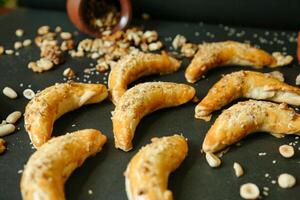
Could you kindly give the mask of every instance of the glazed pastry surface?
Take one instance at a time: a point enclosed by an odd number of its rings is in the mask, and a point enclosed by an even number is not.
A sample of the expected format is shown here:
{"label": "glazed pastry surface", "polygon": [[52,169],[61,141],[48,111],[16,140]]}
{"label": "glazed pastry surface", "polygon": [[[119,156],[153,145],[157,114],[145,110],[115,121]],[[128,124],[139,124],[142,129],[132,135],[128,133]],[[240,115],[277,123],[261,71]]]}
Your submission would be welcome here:
{"label": "glazed pastry surface", "polygon": [[148,82],[146,83],[139,84],[128,90],[125,93],[121,98],[112,114],[112,119],[114,136],[115,140],[115,147],[123,150],[124,151],[128,151],[132,149],[132,140],[134,136],[135,130],[138,124],[143,117],[148,114],[159,109],[177,106],[183,104],[187,102],[193,98],[195,94],[195,89],[189,85],[167,82]]}
{"label": "glazed pastry surface", "polygon": [[108,83],[111,96],[113,103],[116,104],[127,89],[127,85],[141,77],[153,74],[165,74],[172,73],[178,70],[180,67],[181,62],[172,57],[167,55],[164,51],[162,54],[143,53],[139,53],[136,55],[128,55],[123,58],[119,60],[115,67],[113,67],[109,75]]}
{"label": "glazed pastry surface", "polygon": [[172,192],[167,189],[168,181],[169,174],[177,168],[180,167],[179,166],[186,156],[188,151],[188,147],[186,139],[182,136],[178,135],[174,135],[166,137],[158,138],[153,138],[151,143],[141,148],[137,154],[130,161],[124,174],[125,176],[126,191],[129,200],[173,200]]}
{"label": "glazed pastry surface", "polygon": [[93,129],[84,129],[86,130],[81,130],[51,139],[38,149],[29,159],[22,175],[20,186],[23,200],[65,200],[64,188],[64,184],[73,171],[78,167],[82,165],[86,158],[99,152],[107,139],[101,132]]}
{"label": "glazed pastry surface", "polygon": [[208,93],[195,108],[195,117],[203,120],[209,119],[212,112],[220,109],[224,106],[236,99],[241,98],[248,98],[262,100],[267,100],[276,102],[281,103],[285,103],[296,106],[300,106],[300,89],[297,87],[291,86],[267,74],[251,71],[241,71],[237,72],[234,72],[223,77],[216,83],[213,86]]}
{"label": "glazed pastry surface", "polygon": [[89,104],[98,103],[104,100],[108,95],[105,85],[99,84],[89,84],[70,82],[55,85],[45,89],[39,93],[27,104],[24,115],[25,128],[28,133],[32,143],[34,147],[38,148],[48,140],[51,138],[53,127],[54,121],[64,114],[68,112],[76,109],[84,105]]}
{"label": "glazed pastry surface", "polygon": [[268,132],[276,137],[282,137],[286,134],[295,134],[299,135],[300,131],[300,115],[295,112],[292,108],[288,108],[287,104],[279,104],[262,101],[251,100],[238,103],[226,110],[219,116],[206,134],[202,147],[204,152],[216,152],[221,150],[228,146],[237,142],[249,134],[256,132]]}
{"label": "glazed pastry surface", "polygon": [[265,66],[272,68],[287,65],[291,63],[294,57],[290,56],[284,56],[280,53],[276,52],[271,55],[263,50],[253,47],[248,44],[238,42],[234,41],[223,41],[225,42],[206,43],[199,46],[198,51],[189,65],[186,70],[185,75],[187,82],[193,83],[200,79],[202,75],[203,75],[209,70],[219,66],[234,65],[246,66],[250,66],[254,68],[261,68]]}

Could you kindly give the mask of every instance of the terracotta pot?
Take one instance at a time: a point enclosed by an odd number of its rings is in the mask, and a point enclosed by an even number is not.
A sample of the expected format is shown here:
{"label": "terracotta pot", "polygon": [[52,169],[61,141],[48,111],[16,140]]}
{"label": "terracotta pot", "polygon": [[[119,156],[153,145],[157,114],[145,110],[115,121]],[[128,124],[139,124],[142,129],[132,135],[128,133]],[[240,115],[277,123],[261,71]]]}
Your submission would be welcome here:
{"label": "terracotta pot", "polygon": [[[67,5],[66,3],[67,11],[68,15],[73,24],[82,32],[83,32],[93,37],[99,37],[101,36],[101,32],[91,27],[84,19],[84,5],[88,0],[67,0]],[[118,0],[118,1],[120,5],[120,19],[118,23],[112,28],[112,32],[115,32],[124,28],[129,24],[132,16],[132,11],[131,0]]]}

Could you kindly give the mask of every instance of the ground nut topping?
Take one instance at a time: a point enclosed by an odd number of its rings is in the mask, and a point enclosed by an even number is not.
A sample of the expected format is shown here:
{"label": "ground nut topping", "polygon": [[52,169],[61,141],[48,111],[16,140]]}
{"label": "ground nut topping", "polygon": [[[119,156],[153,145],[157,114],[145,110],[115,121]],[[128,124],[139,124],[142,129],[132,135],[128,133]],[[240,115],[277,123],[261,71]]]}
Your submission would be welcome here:
{"label": "ground nut topping", "polygon": [[3,124],[5,125],[0,125],[0,137],[2,137],[12,133],[15,131],[15,126],[12,124]]}
{"label": "ground nut topping", "polygon": [[5,50],[5,54],[10,55],[14,54],[14,50],[10,49],[6,49],[8,50]]}
{"label": "ground nut topping", "polygon": [[288,145],[282,145],[279,147],[279,151],[282,156],[286,158],[290,158],[294,156],[294,148],[292,146]]}
{"label": "ground nut topping", "polygon": [[44,35],[50,32],[50,27],[48,26],[43,26],[39,27],[39,29],[37,31],[39,35]]}
{"label": "ground nut topping", "polygon": [[5,87],[2,92],[3,92],[4,95],[11,99],[14,99],[18,97],[17,93],[11,88],[9,87]]}
{"label": "ground nut topping", "polygon": [[23,96],[27,99],[31,100],[35,95],[34,91],[30,89],[25,89],[23,92]]}
{"label": "ground nut topping", "polygon": [[14,49],[17,50],[21,48],[22,48],[23,45],[22,42],[18,41],[14,43]]}
{"label": "ground nut topping", "polygon": [[72,34],[68,32],[62,32],[61,31],[60,36],[63,40],[70,40],[72,38]]}
{"label": "ground nut topping", "polygon": [[24,30],[22,29],[17,29],[15,32],[16,36],[18,37],[22,37],[24,34]]}
{"label": "ground nut topping", "polygon": [[218,157],[212,153],[208,152],[207,154],[206,152],[206,158],[207,162],[211,168],[212,167],[215,168],[215,167],[219,167],[221,165],[221,161],[219,157]]}
{"label": "ground nut topping", "polygon": [[251,200],[259,198],[260,193],[259,189],[256,184],[251,183],[248,183],[241,185],[240,190],[240,196],[244,199],[251,199]]}
{"label": "ground nut topping", "polygon": [[155,51],[161,49],[163,46],[162,42],[158,41],[159,42],[150,43],[148,46],[149,50],[151,51]]}
{"label": "ground nut topping", "polygon": [[69,67],[70,68],[65,69],[63,73],[63,76],[70,78],[71,78],[75,76],[75,72]]}
{"label": "ground nut topping", "polygon": [[293,187],[296,183],[296,180],[294,176],[290,174],[286,173],[281,174],[278,178],[278,185],[282,188],[289,188]]}
{"label": "ground nut topping", "polygon": [[0,55],[2,55],[3,54],[5,50],[3,46],[0,46]]}
{"label": "ground nut topping", "polygon": [[29,39],[25,39],[23,42],[23,46],[26,47],[31,45],[32,43],[33,42]]}
{"label": "ground nut topping", "polygon": [[13,124],[17,122],[19,118],[20,119],[22,115],[23,114],[19,111],[15,111],[13,112],[7,116],[7,117],[5,121],[8,123]]}
{"label": "ground nut topping", "polygon": [[186,43],[185,45],[184,43],[181,49],[181,52],[184,56],[189,58],[193,57],[198,49],[198,45],[190,43]]}

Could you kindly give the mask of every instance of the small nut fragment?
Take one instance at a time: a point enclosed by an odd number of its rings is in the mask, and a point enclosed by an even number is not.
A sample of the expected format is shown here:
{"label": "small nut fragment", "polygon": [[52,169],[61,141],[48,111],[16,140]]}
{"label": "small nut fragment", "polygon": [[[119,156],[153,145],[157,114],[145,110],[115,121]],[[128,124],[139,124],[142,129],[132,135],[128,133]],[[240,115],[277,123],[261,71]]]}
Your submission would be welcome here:
{"label": "small nut fragment", "polygon": [[0,137],[2,137],[12,133],[15,131],[15,126],[12,124],[3,124],[5,125],[0,125]]}
{"label": "small nut fragment", "polygon": [[2,46],[0,46],[0,54],[1,56],[4,52],[4,47]]}
{"label": "small nut fragment", "polygon": [[14,49],[17,50],[21,48],[22,48],[23,44],[22,46],[22,42],[18,41],[14,43]]}
{"label": "small nut fragment", "polygon": [[281,188],[289,188],[293,187],[296,183],[296,180],[294,176],[290,174],[286,173],[281,174],[278,178],[278,183]]}
{"label": "small nut fragment", "polygon": [[39,35],[44,35],[50,32],[50,27],[45,25],[46,26],[43,26],[39,27],[37,32],[38,32]]}
{"label": "small nut fragment", "polygon": [[33,90],[29,89],[25,89],[23,92],[23,96],[27,99],[31,100],[33,97],[34,99],[35,93]]}
{"label": "small nut fragment", "polygon": [[181,49],[181,52],[184,56],[189,58],[193,57],[197,50],[198,50],[198,46],[196,44],[190,43],[186,43],[185,45],[184,43]]}
{"label": "small nut fragment", "polygon": [[29,39],[27,39],[23,41],[23,46],[26,47],[31,45],[32,43],[33,42]]}
{"label": "small nut fragment", "polygon": [[6,143],[4,139],[0,138],[0,154],[2,154],[6,149]]}
{"label": "small nut fragment", "polygon": [[18,37],[22,37],[24,34],[24,30],[22,29],[17,29],[15,32],[16,36]]}
{"label": "small nut fragment", "polygon": [[[300,85],[300,74],[298,74],[296,78],[295,83],[296,85]],[[1,56],[1,52],[0,54]]]}
{"label": "small nut fragment", "polygon": [[63,76],[70,78],[74,77],[75,75],[75,73],[70,67],[66,69],[63,71]]}
{"label": "small nut fragment", "polygon": [[56,31],[57,33],[62,31],[62,28],[59,26],[58,25],[55,29],[55,33]]}
{"label": "small nut fragment", "polygon": [[234,161],[233,168],[235,172],[236,177],[239,177],[244,175],[244,171],[242,167],[239,163],[235,162]]}
{"label": "small nut fragment", "polygon": [[244,199],[257,199],[259,197],[260,193],[259,189],[256,184],[251,183],[247,183],[242,185],[241,184],[240,191],[240,196]]}
{"label": "small nut fragment", "polygon": [[42,58],[36,62],[37,66],[40,68],[41,68],[42,71],[46,71],[51,69],[54,65],[49,59],[45,58]]}
{"label": "small nut fragment", "polygon": [[62,32],[61,31],[60,36],[63,40],[70,40],[72,38],[72,34],[68,32]]}
{"label": "small nut fragment", "polygon": [[283,66],[289,64],[293,61],[293,57],[289,55],[286,56],[284,55],[280,52],[273,52],[272,55],[276,60],[277,63],[276,64],[277,67]]}
{"label": "small nut fragment", "polygon": [[22,115],[23,114],[19,111],[15,111],[13,112],[7,116],[7,117],[5,121],[8,123],[13,124],[17,122],[20,118]]}
{"label": "small nut fragment", "polygon": [[288,145],[282,145],[279,147],[279,151],[282,156],[286,158],[290,158],[294,156],[294,148],[292,146]]}
{"label": "small nut fragment", "polygon": [[158,41],[158,42],[151,43],[148,45],[148,49],[151,51],[153,51],[161,49],[163,45],[162,42]]}
{"label": "small nut fragment", "polygon": [[219,167],[221,165],[221,161],[219,157],[218,157],[212,153],[208,152],[207,154],[206,152],[206,158],[207,162],[211,168],[212,167],[215,168],[215,167]]}
{"label": "small nut fragment", "polygon": [[11,99],[14,99],[18,97],[17,93],[11,88],[9,87],[5,87],[2,92],[3,92],[4,95]]}
{"label": "small nut fragment", "polygon": [[14,50],[8,49],[6,51],[5,49],[5,54],[10,55],[14,54]]}
{"label": "small nut fragment", "polygon": [[172,42],[172,47],[173,45],[174,49],[178,49],[182,47],[187,41],[187,40],[183,35],[177,34],[179,35],[176,35]]}

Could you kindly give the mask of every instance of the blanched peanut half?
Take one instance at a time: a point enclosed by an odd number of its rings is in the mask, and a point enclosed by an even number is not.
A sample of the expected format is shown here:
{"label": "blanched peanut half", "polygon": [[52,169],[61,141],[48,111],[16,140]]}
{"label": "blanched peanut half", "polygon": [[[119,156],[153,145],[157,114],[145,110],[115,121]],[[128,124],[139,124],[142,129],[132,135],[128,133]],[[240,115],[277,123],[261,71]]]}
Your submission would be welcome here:
{"label": "blanched peanut half", "polygon": [[221,160],[218,158],[220,157],[218,157],[212,153],[208,152],[207,154],[206,152],[206,158],[207,162],[209,165],[211,167],[216,168],[214,167],[219,167],[221,164]]}
{"label": "blanched peanut half", "polygon": [[17,94],[13,89],[9,87],[5,87],[3,90],[3,94],[8,97],[8,98],[13,99],[17,98],[18,95]]}
{"label": "blanched peanut half", "polygon": [[15,130],[15,126],[12,124],[3,124],[5,125],[0,125],[0,137],[2,137],[14,132]]}
{"label": "blanched peanut half", "polygon": [[6,120],[4,120],[8,123],[13,124],[17,122],[18,120],[22,115],[23,114],[19,111],[15,111],[13,112],[7,116]]}
{"label": "blanched peanut half", "polygon": [[244,171],[242,167],[239,163],[235,162],[234,161],[233,168],[235,172],[236,177],[239,177],[244,175]]}
{"label": "blanched peanut half", "polygon": [[278,183],[281,188],[289,188],[293,187],[296,183],[296,180],[294,176],[290,174],[286,173],[281,174],[278,178]]}
{"label": "blanched peanut half", "polygon": [[241,184],[240,191],[240,196],[244,199],[252,199],[250,200],[257,199],[259,197],[260,193],[259,189],[256,184],[251,183],[247,183],[242,185]]}
{"label": "blanched peanut half", "polygon": [[294,148],[292,146],[288,145],[282,145],[279,147],[279,151],[282,156],[286,158],[290,158],[294,156]]}
{"label": "blanched peanut half", "polygon": [[1,137],[0,139],[0,154],[2,154],[6,149],[5,143],[6,145],[5,139],[4,141]]}

